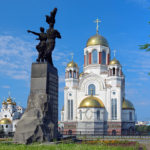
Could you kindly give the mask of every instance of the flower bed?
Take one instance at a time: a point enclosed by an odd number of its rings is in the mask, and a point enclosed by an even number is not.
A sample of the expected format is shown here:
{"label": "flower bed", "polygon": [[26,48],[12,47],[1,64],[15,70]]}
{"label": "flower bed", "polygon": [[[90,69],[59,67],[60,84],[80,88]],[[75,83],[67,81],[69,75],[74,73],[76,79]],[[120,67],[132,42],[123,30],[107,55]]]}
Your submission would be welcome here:
{"label": "flower bed", "polygon": [[90,141],[82,141],[82,144],[100,144],[104,145],[117,146],[134,146],[138,143],[137,142],[133,141],[127,141],[113,140],[92,140],[94,141],[90,140],[92,141],[88,140]]}

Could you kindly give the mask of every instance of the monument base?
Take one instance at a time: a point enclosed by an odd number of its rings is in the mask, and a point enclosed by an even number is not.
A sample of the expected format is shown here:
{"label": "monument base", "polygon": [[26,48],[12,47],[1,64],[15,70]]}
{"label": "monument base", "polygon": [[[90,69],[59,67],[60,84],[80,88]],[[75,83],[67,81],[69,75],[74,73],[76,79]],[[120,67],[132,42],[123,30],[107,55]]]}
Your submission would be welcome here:
{"label": "monument base", "polygon": [[15,134],[13,140],[14,142],[18,143],[29,144],[35,142],[41,142],[52,141],[53,139],[57,139],[58,119],[58,76],[57,69],[52,66],[48,63],[34,63],[32,64],[31,77],[31,87],[30,94],[28,100],[28,104],[27,108],[20,121],[18,122]]}

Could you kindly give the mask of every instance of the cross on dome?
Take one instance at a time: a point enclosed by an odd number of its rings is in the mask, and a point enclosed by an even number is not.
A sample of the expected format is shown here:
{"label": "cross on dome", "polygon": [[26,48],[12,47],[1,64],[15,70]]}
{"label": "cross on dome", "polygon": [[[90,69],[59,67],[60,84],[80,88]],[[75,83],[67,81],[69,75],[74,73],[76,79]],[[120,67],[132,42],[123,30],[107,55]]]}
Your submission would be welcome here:
{"label": "cross on dome", "polygon": [[69,54],[71,55],[72,60],[73,62],[74,53]]}
{"label": "cross on dome", "polygon": [[96,32],[98,35],[99,29],[99,23],[102,21],[97,18],[94,22],[97,24],[96,28]]}
{"label": "cross on dome", "polygon": [[9,89],[8,94],[9,98],[11,94]]}
{"label": "cross on dome", "polygon": [[114,53],[114,57],[116,57],[116,50],[114,50],[113,53]]}

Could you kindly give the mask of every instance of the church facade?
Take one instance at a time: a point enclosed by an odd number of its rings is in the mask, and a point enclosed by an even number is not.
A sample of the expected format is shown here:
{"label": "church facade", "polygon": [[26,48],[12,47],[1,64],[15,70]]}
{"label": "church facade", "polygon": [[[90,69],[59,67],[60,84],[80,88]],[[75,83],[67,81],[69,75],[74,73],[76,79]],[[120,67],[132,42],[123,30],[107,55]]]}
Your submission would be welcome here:
{"label": "church facade", "polygon": [[16,127],[18,122],[23,114],[25,110],[23,107],[16,105],[16,101],[15,103],[10,96],[9,96],[5,102],[5,99],[2,103],[2,107],[0,113],[0,127],[2,131],[6,134],[8,134],[16,131]]}
{"label": "church facade", "polygon": [[110,61],[110,49],[107,40],[97,32],[97,34],[89,38],[83,52],[84,56],[84,65],[83,72],[79,74],[79,69],[77,64],[73,60],[67,64],[65,71],[65,76],[64,99],[64,106],[61,112],[61,122],[63,125],[63,134],[80,134],[109,135],[122,135],[133,134],[135,126],[135,109],[133,105],[130,101],[126,99],[125,94],[125,77],[123,73],[121,64],[115,57]]}

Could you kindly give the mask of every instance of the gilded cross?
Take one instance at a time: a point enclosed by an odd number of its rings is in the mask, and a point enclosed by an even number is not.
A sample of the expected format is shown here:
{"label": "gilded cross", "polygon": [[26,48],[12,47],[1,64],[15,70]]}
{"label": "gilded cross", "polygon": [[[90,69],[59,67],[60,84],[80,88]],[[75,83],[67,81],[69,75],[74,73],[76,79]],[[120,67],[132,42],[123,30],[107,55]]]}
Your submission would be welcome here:
{"label": "gilded cross", "polygon": [[10,93],[11,94],[9,89],[8,94],[9,98],[10,97]]}
{"label": "gilded cross", "polygon": [[116,55],[116,50],[112,51],[114,52],[114,58]]}
{"label": "gilded cross", "polygon": [[71,53],[71,57],[73,61],[74,53]]}
{"label": "gilded cross", "polygon": [[102,21],[97,18],[94,22],[97,24],[96,28],[96,32],[98,35],[99,29],[99,23]]}

